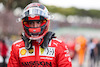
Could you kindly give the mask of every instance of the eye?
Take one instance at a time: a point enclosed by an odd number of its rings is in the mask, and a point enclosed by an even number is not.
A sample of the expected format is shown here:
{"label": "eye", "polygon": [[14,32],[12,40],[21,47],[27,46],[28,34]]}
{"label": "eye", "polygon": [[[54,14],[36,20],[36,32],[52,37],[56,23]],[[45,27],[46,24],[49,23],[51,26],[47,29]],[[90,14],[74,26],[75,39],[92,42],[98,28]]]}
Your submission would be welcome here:
{"label": "eye", "polygon": [[28,22],[28,24],[33,24],[33,22]]}
{"label": "eye", "polygon": [[38,24],[43,23],[41,21],[37,21]]}

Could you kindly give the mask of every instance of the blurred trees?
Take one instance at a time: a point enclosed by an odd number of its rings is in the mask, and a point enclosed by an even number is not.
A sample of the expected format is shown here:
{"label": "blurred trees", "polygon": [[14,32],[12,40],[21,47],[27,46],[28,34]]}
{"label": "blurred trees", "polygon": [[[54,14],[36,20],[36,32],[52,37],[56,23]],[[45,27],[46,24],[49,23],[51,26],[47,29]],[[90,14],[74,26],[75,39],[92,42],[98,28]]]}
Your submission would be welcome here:
{"label": "blurred trees", "polygon": [[[16,18],[19,18],[13,14],[13,11],[18,7],[19,7],[23,9],[26,5],[32,2],[39,2],[39,0],[0,0],[0,4],[2,2],[4,5],[6,9],[5,10],[0,12],[0,34],[8,34],[6,35],[10,34],[8,35],[14,34],[18,34],[15,32],[19,32],[19,31],[23,29],[20,27],[22,27],[21,24],[22,23],[16,24]],[[88,16],[94,18],[100,18],[100,10],[90,9],[91,10],[80,9],[73,7],[68,8],[64,8],[53,6],[49,6],[45,5],[49,11],[49,12],[54,13],[58,13],[62,14],[66,16],[72,15],[75,16],[76,15],[80,17],[81,16],[86,17],[84,16]],[[62,25],[67,25],[65,23]],[[96,21],[95,24],[97,24]],[[65,20],[64,22],[66,22]]]}
{"label": "blurred trees", "polygon": [[0,2],[2,2],[5,6],[7,9],[12,10],[16,8],[16,7],[20,7],[23,8],[28,4],[32,2],[40,2],[37,0],[0,0]]}
{"label": "blurred trees", "polygon": [[16,7],[21,7],[22,9],[28,4],[32,2],[38,2],[38,0],[0,0],[0,3],[4,3],[3,4],[5,8],[3,11],[0,11],[0,34],[1,36],[4,35],[10,36],[14,34],[15,35],[21,34],[19,33],[22,32],[22,28],[21,23],[16,23],[16,20],[18,17],[14,15],[13,10],[14,12],[14,9],[18,8]]}
{"label": "blurred trees", "polygon": [[[65,16],[72,15],[84,16],[88,16],[93,17],[100,18],[100,10],[96,10],[92,9],[88,10],[75,8],[75,7],[68,8],[64,8],[53,6],[46,6],[50,12],[55,13],[59,13],[65,15]],[[8,10],[13,10],[18,7],[21,7],[22,9],[28,4],[32,2],[39,2],[39,0],[0,0],[0,2],[2,2]]]}
{"label": "blurred trees", "polygon": [[88,11],[89,15],[89,16],[93,17],[97,17],[100,18],[100,10],[96,10],[92,9]]}
{"label": "blurred trees", "polygon": [[68,8],[64,8],[52,6],[47,6],[48,10],[53,13],[59,13],[65,15],[65,16],[72,15],[84,16],[88,16],[93,17],[100,18],[100,10],[90,9],[91,10],[79,9],[74,7]]}

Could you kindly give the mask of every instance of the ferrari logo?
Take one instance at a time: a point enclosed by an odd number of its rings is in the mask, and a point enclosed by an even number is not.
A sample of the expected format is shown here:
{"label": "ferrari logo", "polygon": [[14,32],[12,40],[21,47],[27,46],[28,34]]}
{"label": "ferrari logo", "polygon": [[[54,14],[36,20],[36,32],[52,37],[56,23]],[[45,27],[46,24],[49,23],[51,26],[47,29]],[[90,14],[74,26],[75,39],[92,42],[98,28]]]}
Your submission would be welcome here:
{"label": "ferrari logo", "polygon": [[26,49],[23,49],[20,51],[21,55],[25,55],[26,53]]}
{"label": "ferrari logo", "polygon": [[45,53],[44,52],[44,49],[42,48],[40,48],[41,54]]}

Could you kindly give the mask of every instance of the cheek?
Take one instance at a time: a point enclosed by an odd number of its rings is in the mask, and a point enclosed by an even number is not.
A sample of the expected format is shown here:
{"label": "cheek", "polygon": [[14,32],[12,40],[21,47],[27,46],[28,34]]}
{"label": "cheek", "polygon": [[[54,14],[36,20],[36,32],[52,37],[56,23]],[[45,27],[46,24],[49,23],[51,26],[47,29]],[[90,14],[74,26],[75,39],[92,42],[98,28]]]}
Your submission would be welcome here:
{"label": "cheek", "polygon": [[29,24],[29,27],[33,27],[33,24]]}

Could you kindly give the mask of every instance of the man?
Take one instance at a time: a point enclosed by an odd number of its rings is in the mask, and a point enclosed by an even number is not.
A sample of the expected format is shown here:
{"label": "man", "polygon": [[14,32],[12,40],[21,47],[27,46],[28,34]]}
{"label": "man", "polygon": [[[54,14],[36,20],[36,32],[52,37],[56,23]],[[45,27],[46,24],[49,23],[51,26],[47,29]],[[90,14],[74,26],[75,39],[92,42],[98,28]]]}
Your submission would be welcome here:
{"label": "man", "polygon": [[94,47],[94,52],[95,56],[94,54],[95,58],[95,63],[96,61],[95,65],[98,67],[100,67],[100,40],[96,45],[95,49]]}
{"label": "man", "polygon": [[82,67],[84,62],[85,55],[86,53],[85,54],[86,50],[86,47],[87,41],[85,37],[81,35],[77,37],[76,38],[76,44],[75,48],[78,55],[79,67]]}
{"label": "man", "polygon": [[89,41],[87,48],[88,46],[88,49],[89,53],[88,53],[90,58],[88,59],[90,59],[89,62],[89,66],[91,67],[95,67],[95,59],[96,61],[95,56],[95,48],[98,41],[96,38],[94,38],[90,39],[90,43]]}
{"label": "man", "polygon": [[0,67],[6,67],[6,65],[7,65],[5,61],[7,56],[8,49],[6,44],[4,40],[2,39],[0,39],[0,55],[2,56],[3,60],[3,61],[4,62],[0,63]]}
{"label": "man", "polygon": [[9,60],[8,67],[72,67],[68,49],[64,42],[61,41],[55,38],[57,37],[53,36],[55,35],[55,33],[48,31],[48,27],[50,22],[50,18],[48,13],[48,9],[47,11],[46,7],[39,3],[32,3],[25,7],[25,8],[22,15],[21,20],[22,18],[22,23],[25,33],[22,34],[22,40],[19,40],[13,43],[11,53]]}

